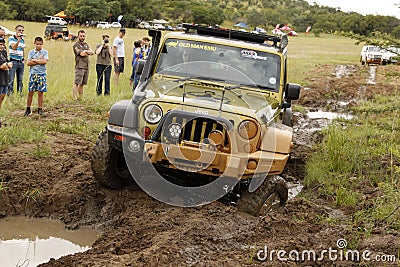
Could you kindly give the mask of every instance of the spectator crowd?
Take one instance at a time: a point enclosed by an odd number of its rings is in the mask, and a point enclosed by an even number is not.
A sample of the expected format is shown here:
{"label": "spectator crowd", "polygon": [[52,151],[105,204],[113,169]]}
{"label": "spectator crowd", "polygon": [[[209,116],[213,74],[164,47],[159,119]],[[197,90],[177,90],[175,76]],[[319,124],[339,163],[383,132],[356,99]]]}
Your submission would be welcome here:
{"label": "spectator crowd", "polygon": [[[24,29],[24,25],[17,25],[15,28],[16,32],[6,40],[6,35],[4,30],[0,28],[0,110],[5,97],[15,94],[24,95],[23,78],[25,65],[29,66],[29,81],[27,89],[27,95],[26,108],[24,116],[29,117],[32,113],[31,107],[34,94],[37,92],[38,98],[38,104],[37,112],[39,116],[46,116],[43,106],[43,96],[47,89],[47,73],[46,65],[49,59],[49,54],[47,50],[43,48],[44,44],[42,37],[36,37],[33,44],[35,48],[26,53],[25,51],[26,47]],[[113,67],[115,83],[117,86],[120,74],[124,72],[126,63],[124,38],[126,34],[125,28],[120,28],[117,36],[111,41],[109,35],[105,34],[101,36],[101,43],[97,44],[93,51],[86,42],[86,33],[83,29],[78,31],[78,40],[74,43],[73,48],[75,59],[75,72],[72,90],[72,95],[74,99],[78,100],[82,98],[84,93],[84,87],[88,82],[90,70],[90,56],[96,55],[96,72],[97,76],[96,89],[97,95],[109,96],[111,91],[111,87],[110,80]],[[133,57],[131,62],[132,70],[130,77],[130,83],[133,92],[138,85],[140,76],[136,71],[140,59],[146,59],[151,49],[150,39],[146,36],[141,39],[133,42]],[[2,123],[0,118],[0,128]]]}

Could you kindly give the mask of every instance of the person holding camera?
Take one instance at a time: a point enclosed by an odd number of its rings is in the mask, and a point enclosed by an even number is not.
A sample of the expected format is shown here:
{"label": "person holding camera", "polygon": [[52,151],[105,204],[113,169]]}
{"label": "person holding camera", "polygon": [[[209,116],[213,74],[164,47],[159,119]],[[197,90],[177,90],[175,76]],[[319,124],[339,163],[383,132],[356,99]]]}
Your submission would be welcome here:
{"label": "person holding camera", "polygon": [[110,95],[110,82],[112,65],[111,62],[111,57],[113,53],[112,48],[109,43],[109,35],[102,35],[103,40],[102,44],[98,44],[96,47],[95,53],[97,56],[96,66],[97,78],[97,82],[96,91],[98,96],[102,95],[102,91],[103,77],[104,79],[105,88],[104,91],[104,95],[106,96]]}
{"label": "person holding camera", "polygon": [[23,78],[24,70],[24,58],[25,40],[22,38],[25,36],[24,31],[24,26],[18,24],[15,29],[16,30],[16,34],[9,37],[8,44],[9,42],[9,52],[10,60],[13,64],[13,66],[10,70],[10,81],[7,94],[10,95],[14,93],[14,81],[15,75],[17,78],[17,89],[22,97]]}

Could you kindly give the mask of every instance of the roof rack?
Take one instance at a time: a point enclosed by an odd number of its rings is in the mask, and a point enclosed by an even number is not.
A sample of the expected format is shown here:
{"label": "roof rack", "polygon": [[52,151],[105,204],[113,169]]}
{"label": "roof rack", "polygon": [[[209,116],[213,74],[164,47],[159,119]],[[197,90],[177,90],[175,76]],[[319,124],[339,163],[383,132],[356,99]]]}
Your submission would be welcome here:
{"label": "roof rack", "polygon": [[258,34],[247,32],[229,29],[216,27],[212,27],[194,24],[183,23],[184,32],[189,33],[194,31],[201,35],[206,35],[225,38],[232,39],[247,41],[261,44],[267,41],[271,41],[276,48],[279,41],[280,43],[282,39],[278,36],[263,34],[260,33]]}

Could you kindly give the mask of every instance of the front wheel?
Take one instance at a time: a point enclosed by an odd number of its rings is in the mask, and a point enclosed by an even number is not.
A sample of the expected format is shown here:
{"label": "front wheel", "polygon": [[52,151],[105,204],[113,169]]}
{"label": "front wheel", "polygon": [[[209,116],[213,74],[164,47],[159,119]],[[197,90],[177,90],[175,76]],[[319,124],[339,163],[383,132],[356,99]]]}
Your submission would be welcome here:
{"label": "front wheel", "polygon": [[250,192],[246,189],[244,189],[237,203],[237,208],[240,210],[250,214],[254,216],[263,216],[267,215],[270,211],[275,210],[279,207],[284,206],[288,199],[288,189],[287,185],[285,181],[282,177],[275,175],[271,176],[268,176],[264,181],[254,192]]}
{"label": "front wheel", "polygon": [[123,153],[113,148],[108,145],[108,132],[106,128],[99,136],[93,149],[91,157],[92,158],[91,165],[92,171],[94,176],[98,182],[110,188],[115,189],[119,189],[124,187],[132,183],[133,179],[130,175]]}
{"label": "front wheel", "polygon": [[286,125],[291,127],[292,125],[292,116],[293,118],[292,112],[292,108],[287,108],[285,109],[284,110],[282,116],[282,124]]}

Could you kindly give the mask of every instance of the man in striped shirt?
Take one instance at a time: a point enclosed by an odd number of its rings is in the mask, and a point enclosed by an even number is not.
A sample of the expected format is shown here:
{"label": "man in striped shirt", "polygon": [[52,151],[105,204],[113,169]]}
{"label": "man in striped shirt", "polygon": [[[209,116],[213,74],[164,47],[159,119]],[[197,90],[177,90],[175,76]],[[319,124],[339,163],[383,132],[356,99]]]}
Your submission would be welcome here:
{"label": "man in striped shirt", "polygon": [[22,38],[25,36],[24,31],[24,26],[18,24],[15,29],[16,29],[16,34],[9,37],[9,54],[10,60],[13,64],[13,66],[10,70],[9,75],[10,73],[10,81],[7,94],[10,95],[14,93],[14,81],[15,75],[17,78],[17,89],[22,97],[23,76],[24,70],[24,56],[25,40]]}

